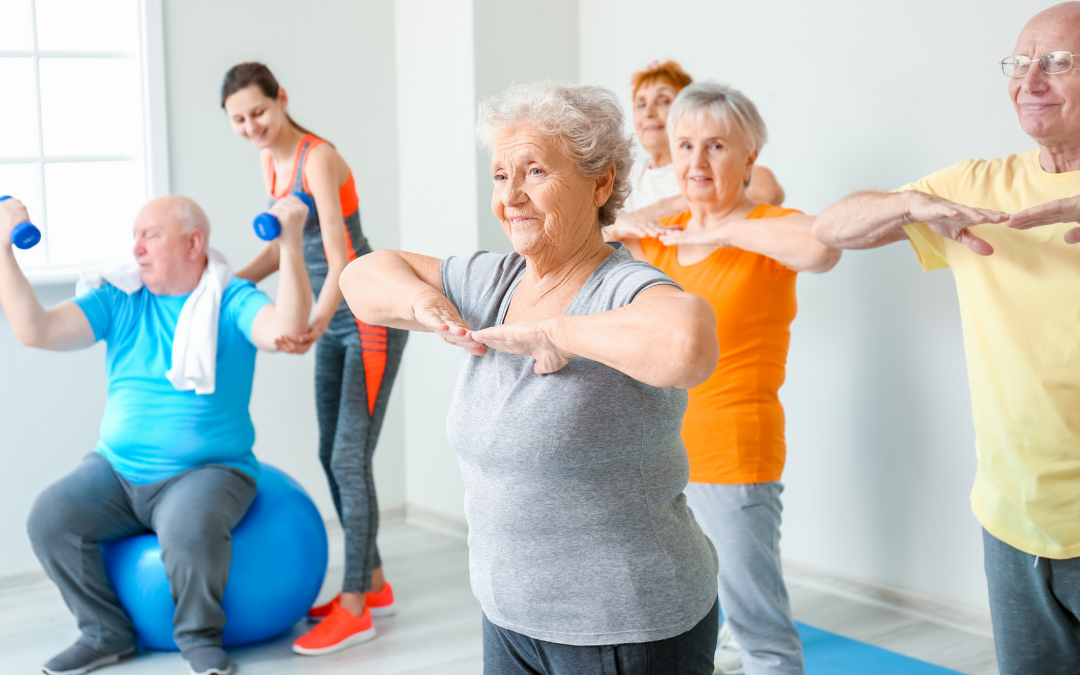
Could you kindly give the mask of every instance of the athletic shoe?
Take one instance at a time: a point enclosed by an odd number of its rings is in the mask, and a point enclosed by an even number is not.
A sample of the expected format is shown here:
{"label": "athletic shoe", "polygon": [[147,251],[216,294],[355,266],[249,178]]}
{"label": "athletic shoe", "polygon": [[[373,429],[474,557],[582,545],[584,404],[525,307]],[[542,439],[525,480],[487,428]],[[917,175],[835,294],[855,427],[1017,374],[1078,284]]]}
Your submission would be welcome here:
{"label": "athletic shoe", "polygon": [[378,618],[391,616],[396,613],[396,606],[392,586],[388,583],[384,583],[383,589],[378,593],[366,593],[366,605],[370,611],[371,615]]}
{"label": "athletic shoe", "polygon": [[231,675],[236,671],[227,653],[221,647],[206,647],[195,649],[183,656],[188,662],[191,675]]}
{"label": "athletic shoe", "polygon": [[373,625],[370,612],[367,607],[359,617],[350,613],[339,604],[334,604],[328,616],[311,630],[293,643],[293,652],[302,655],[315,656],[335,653],[354,645],[369,641],[376,637],[376,630]]}
{"label": "athletic shoe", "polygon": [[[365,602],[373,617],[384,617],[391,616],[396,613],[396,608],[393,591],[389,583],[384,583],[383,589],[378,593],[366,593]],[[341,594],[340,593],[328,602],[311,608],[307,615],[307,619],[312,622],[319,622],[329,615],[332,606],[339,603]]]}
{"label": "athletic shoe", "polygon": [[315,606],[310,609],[307,614],[307,619],[311,622],[319,622],[326,618],[330,613],[333,607],[339,603],[341,594],[340,593],[328,602],[321,605]]}
{"label": "athletic shoe", "polygon": [[138,653],[136,647],[131,647],[118,653],[110,654],[104,654],[81,643],[76,643],[63,652],[55,656],[43,666],[43,671],[49,675],[82,675],[97,669],[117,664],[135,657]]}
{"label": "athletic shoe", "polygon": [[728,622],[724,622],[719,633],[719,640],[714,659],[714,675],[744,675],[741,650],[731,630]]}

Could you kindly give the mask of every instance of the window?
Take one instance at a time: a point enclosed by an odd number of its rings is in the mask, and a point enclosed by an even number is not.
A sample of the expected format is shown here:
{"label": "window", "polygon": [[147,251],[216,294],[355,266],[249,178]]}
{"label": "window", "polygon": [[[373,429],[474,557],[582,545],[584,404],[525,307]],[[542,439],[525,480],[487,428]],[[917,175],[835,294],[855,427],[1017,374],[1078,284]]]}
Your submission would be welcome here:
{"label": "window", "polygon": [[32,282],[72,281],[81,269],[130,257],[132,224],[138,208],[150,197],[168,192],[161,0],[0,0],[0,82],[4,82],[4,95],[0,102],[0,195],[9,194],[26,203],[33,222],[42,232],[42,242],[32,249],[15,253]]}

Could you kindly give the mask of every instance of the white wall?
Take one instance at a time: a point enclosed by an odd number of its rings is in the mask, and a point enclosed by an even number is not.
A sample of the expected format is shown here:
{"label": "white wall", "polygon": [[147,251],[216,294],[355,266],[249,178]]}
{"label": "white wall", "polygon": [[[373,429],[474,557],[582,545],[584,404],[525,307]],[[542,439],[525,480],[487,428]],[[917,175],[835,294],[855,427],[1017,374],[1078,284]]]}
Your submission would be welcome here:
{"label": "white wall", "polygon": [[[549,3],[501,3],[490,0],[399,0],[395,3],[397,39],[399,160],[401,176],[401,237],[403,249],[441,258],[471,253],[479,249],[507,251],[512,247],[491,212],[490,156],[476,147],[475,132],[477,102],[518,82],[541,79],[576,80],[578,72],[577,0],[555,0]],[[412,510],[444,520],[464,522],[464,492],[456,457],[446,438],[445,421],[460,366],[461,353],[428,334],[412,334],[406,355],[405,378],[407,504]],[[536,44],[538,49],[507,52],[507,34],[518,44]]]}
{"label": "white wall", "polygon": [[[260,246],[251,229],[251,217],[266,206],[255,149],[232,134],[218,100],[220,81],[228,67],[245,59],[266,61],[290,94],[293,117],[335,143],[353,169],[360,195],[363,226],[375,248],[398,247],[398,189],[393,5],[390,0],[367,1],[327,0],[302,7],[280,0],[223,3],[206,0],[166,0],[164,9],[171,182],[172,191],[192,196],[205,208],[213,224],[212,242],[239,268]],[[33,499],[45,486],[71,470],[80,457],[93,449],[105,400],[104,345],[72,354],[42,353],[22,347],[14,339],[5,317],[0,313],[0,449],[7,465],[0,475],[0,576],[37,569],[23,526]],[[316,453],[317,427],[313,410],[313,353],[306,356],[259,355],[251,410],[257,432],[256,453],[261,459],[285,469],[305,486],[327,517],[334,512]],[[380,505],[384,510],[405,505],[402,390],[399,377],[375,459]],[[72,285],[37,288],[40,299],[49,307],[72,295]],[[275,282],[264,284],[273,296]]]}
{"label": "white wall", "polygon": [[[901,6],[845,0],[746,3],[685,0],[662,7],[640,0],[581,0],[581,80],[611,87],[630,105],[629,74],[655,59],[676,58],[696,79],[714,79],[735,85],[755,100],[769,127],[770,140],[759,161],[773,169],[788,192],[786,205],[814,213],[854,189],[892,189],[968,157],[995,157],[1032,148],[1016,121],[997,62],[1012,52],[1017,34],[1029,16],[1050,3],[987,0],[975,6],[962,0],[914,0]],[[955,287],[948,271],[924,276],[907,244],[870,252],[848,252],[834,272],[799,278],[799,316],[794,323],[787,384],[780,392],[787,411],[789,452],[783,550],[787,557],[841,574],[899,586],[978,607],[987,606],[979,529],[967,502],[975,468],[974,439]]]}

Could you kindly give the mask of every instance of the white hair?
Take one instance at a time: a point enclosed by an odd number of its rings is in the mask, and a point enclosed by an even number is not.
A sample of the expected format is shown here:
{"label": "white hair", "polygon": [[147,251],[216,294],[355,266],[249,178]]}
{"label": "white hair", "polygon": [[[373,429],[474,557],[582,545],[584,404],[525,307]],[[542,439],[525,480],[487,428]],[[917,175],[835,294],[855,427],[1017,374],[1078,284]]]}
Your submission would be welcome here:
{"label": "white hair", "polygon": [[180,222],[182,233],[187,234],[198,229],[203,235],[204,240],[208,240],[210,233],[210,222],[205,212],[193,199],[180,195],[168,195],[168,200],[170,209]]}
{"label": "white hair", "polygon": [[514,85],[501,94],[485,99],[479,106],[477,135],[482,145],[492,151],[498,134],[505,129],[531,125],[543,133],[552,136],[566,154],[576,163],[578,171],[587,178],[598,178],[614,165],[616,172],[612,192],[606,203],[598,209],[601,227],[615,222],[616,213],[623,205],[631,189],[629,177],[632,164],[633,137],[624,132],[624,117],[617,96],[609,90],[599,86],[549,82],[537,82]]}
{"label": "white hair", "polygon": [[768,137],[766,125],[753,102],[739,91],[730,86],[710,81],[692,83],[680,91],[669,111],[667,126],[673,143],[678,121],[683,117],[706,115],[730,128],[734,128],[741,132],[749,144],[751,152],[760,151],[767,141]]}

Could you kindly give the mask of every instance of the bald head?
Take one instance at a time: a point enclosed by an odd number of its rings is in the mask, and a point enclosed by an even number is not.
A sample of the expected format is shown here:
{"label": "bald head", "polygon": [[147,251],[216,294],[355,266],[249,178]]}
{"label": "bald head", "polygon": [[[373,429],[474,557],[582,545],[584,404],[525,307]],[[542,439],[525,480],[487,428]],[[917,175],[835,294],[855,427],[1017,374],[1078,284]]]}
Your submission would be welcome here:
{"label": "bald head", "polygon": [[[1036,14],[1023,28],[1012,54],[1030,58],[1033,62],[1023,77],[1009,78],[1008,89],[1021,125],[1025,132],[1042,147],[1049,148],[1080,145],[1080,56],[1074,57],[1070,54],[1080,54],[1080,2],[1072,1],[1058,4]],[[1052,52],[1062,52],[1061,57],[1054,57],[1056,63],[1068,63],[1067,59],[1075,59],[1076,66],[1064,72],[1045,73],[1037,60]]]}
{"label": "bald head", "polygon": [[172,194],[152,199],[146,203],[140,213],[149,212],[163,225],[176,227],[179,234],[189,234],[196,230],[202,233],[204,240],[208,240],[210,233],[210,222],[202,208],[191,198],[181,195]]}
{"label": "bald head", "polygon": [[206,265],[210,223],[205,213],[193,199],[180,195],[169,195],[149,200],[137,215],[133,230],[135,239],[134,255],[140,267],[140,274],[145,285],[152,293],[173,295],[190,292],[197,284]]}

